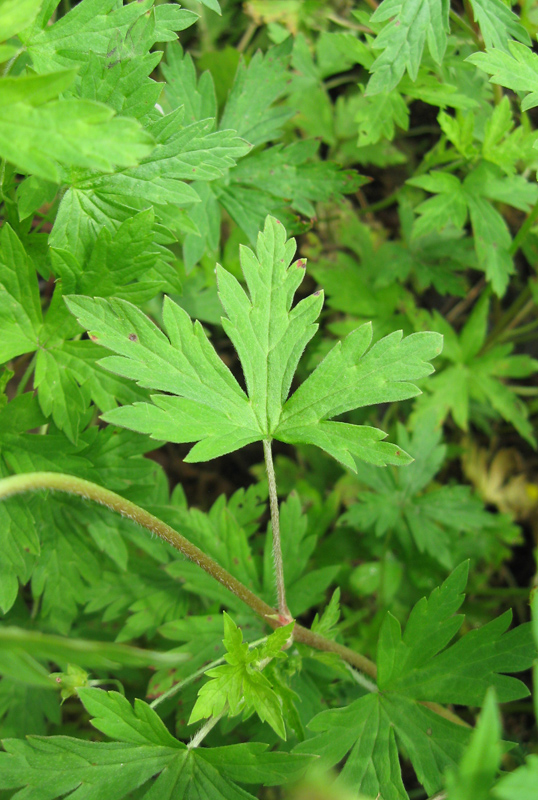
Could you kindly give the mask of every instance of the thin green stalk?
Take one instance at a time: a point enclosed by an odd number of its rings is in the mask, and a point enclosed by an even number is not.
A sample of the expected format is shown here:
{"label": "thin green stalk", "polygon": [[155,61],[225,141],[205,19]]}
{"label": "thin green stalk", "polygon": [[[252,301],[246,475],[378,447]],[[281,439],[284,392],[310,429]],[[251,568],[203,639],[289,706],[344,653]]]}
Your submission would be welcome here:
{"label": "thin green stalk", "polygon": [[[103,487],[83,479],[60,473],[38,472],[11,476],[0,480],[0,500],[30,491],[47,490],[56,490],[79,496],[98,503],[133,520],[170,544],[203,569],[222,585],[238,597],[274,629],[284,624],[273,608],[259,598],[226,570],[183,536],[165,523],[130,501]],[[295,623],[293,636],[294,641],[318,650],[335,653],[352,666],[374,679],[377,675],[377,666],[366,657],[334,641],[328,639]],[[436,703],[423,702],[422,704],[441,716],[458,724],[468,727],[467,723],[447,709]]]}
{"label": "thin green stalk", "polygon": [[513,319],[517,317],[522,309],[529,301],[532,297],[531,288],[527,285],[512,304],[502,316],[486,339],[482,351],[484,351],[493,345],[510,325]]}
{"label": "thin green stalk", "polygon": [[236,49],[239,53],[243,53],[246,49],[255,33],[258,27],[258,24],[252,20],[247,27],[240,41],[236,47]]}
{"label": "thin green stalk", "polygon": [[481,50],[481,44],[480,39],[470,24],[463,18],[458,15],[455,11],[451,9],[450,12],[450,19],[458,25],[463,30],[469,35],[471,36],[476,46]]}
{"label": "thin green stalk", "polygon": [[513,320],[511,325],[499,335],[499,340],[504,341],[508,339],[520,338],[522,336],[526,336],[534,331],[538,326],[538,319],[535,319],[527,324],[516,327],[517,323],[526,317],[533,309],[535,305],[533,301],[529,301],[531,305],[528,307],[524,307],[518,316],[518,318]]}
{"label": "thin green stalk", "polygon": [[21,47],[15,54],[7,63],[2,73],[2,77],[7,77],[9,74],[13,65],[24,50],[24,47]]}
{"label": "thin green stalk", "polygon": [[385,198],[375,203],[369,205],[362,208],[358,209],[356,213],[360,216],[370,213],[374,213],[380,210],[382,210],[392,205],[397,202],[400,190],[398,189]]}
{"label": "thin green stalk", "polygon": [[280,532],[278,499],[275,474],[270,441],[264,439],[263,444],[265,461],[268,480],[272,533],[273,556],[277,593],[278,609],[282,624],[287,624],[293,620],[287,605],[286,598],[283,563]]}
{"label": "thin green stalk", "polygon": [[538,218],[538,201],[536,201],[522,224],[513,240],[509,250],[510,255],[513,256],[517,253],[530,231],[532,227]]}
{"label": "thin green stalk", "polygon": [[34,370],[37,356],[34,354],[27,366],[23,375],[17,387],[16,394],[17,396],[22,394]]}

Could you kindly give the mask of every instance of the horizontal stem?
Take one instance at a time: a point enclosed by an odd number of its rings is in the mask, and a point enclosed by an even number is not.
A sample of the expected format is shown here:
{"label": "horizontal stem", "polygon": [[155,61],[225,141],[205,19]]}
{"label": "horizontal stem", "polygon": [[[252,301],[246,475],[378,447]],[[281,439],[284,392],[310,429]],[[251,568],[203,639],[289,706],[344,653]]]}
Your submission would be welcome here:
{"label": "horizontal stem", "polygon": [[[146,528],[171,545],[209,574],[258,614],[274,629],[281,627],[276,610],[259,598],[226,570],[187,539],[164,522],[130,501],[103,487],[83,479],[67,474],[47,472],[38,472],[11,476],[0,480],[0,500],[30,491],[47,490],[61,491],[94,501],[130,519]],[[347,647],[310,630],[296,623],[293,632],[294,641],[324,652],[332,652],[338,655],[345,661],[374,679],[377,677],[377,668],[374,662]],[[436,703],[424,702],[422,704],[441,716],[458,724],[469,727],[467,723],[444,707]]]}

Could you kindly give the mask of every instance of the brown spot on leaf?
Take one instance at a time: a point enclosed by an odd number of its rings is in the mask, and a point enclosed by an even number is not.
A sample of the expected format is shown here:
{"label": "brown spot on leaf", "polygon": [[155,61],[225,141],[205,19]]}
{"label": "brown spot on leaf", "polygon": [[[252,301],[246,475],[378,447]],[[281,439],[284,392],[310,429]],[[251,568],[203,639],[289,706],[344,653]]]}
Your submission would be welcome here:
{"label": "brown spot on leaf", "polygon": [[98,337],[96,335],[92,334],[90,334],[90,339],[93,341],[98,341]]}
{"label": "brown spot on leaf", "polygon": [[134,333],[130,333],[128,337],[130,341],[135,342],[133,341],[137,341],[138,338],[136,334]]}

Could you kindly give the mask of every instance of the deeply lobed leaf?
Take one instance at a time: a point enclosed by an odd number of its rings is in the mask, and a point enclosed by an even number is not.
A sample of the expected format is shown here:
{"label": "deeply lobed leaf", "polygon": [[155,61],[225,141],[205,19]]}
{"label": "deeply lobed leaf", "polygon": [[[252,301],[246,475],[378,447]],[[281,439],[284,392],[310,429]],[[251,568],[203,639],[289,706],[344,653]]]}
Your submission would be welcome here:
{"label": "deeply lobed leaf", "polygon": [[386,434],[374,428],[326,421],[353,408],[409,398],[420,392],[412,382],[433,372],[429,360],[441,351],[442,337],[435,333],[417,333],[403,339],[400,331],[387,336],[366,352],[372,337],[371,325],[364,325],[335,346],[305,383],[286,401],[293,376],[304,347],[314,334],[323,296],[318,291],[292,308],[293,297],[304,275],[304,260],[290,264],[295,250],[295,240],[287,241],[284,228],[276,219],[268,218],[263,232],[259,234],[256,255],[248,248],[241,248],[241,262],[249,294],[229,272],[218,266],[219,294],[227,316],[221,320],[238,353],[245,375],[248,397],[219,358],[199,323],[192,323],[186,312],[167,297],[163,307],[164,334],[139,309],[125,301],[71,297],[66,302],[94,341],[119,354],[102,360],[102,366],[145,387],[172,394],[152,396],[152,404],[140,403],[109,411],[103,419],[161,439],[179,442],[199,441],[187,458],[191,461],[211,459],[252,442],[273,437],[291,443],[311,443],[321,447],[351,469],[355,469],[355,458],[379,465],[409,463],[410,457],[399,448],[380,441]]}

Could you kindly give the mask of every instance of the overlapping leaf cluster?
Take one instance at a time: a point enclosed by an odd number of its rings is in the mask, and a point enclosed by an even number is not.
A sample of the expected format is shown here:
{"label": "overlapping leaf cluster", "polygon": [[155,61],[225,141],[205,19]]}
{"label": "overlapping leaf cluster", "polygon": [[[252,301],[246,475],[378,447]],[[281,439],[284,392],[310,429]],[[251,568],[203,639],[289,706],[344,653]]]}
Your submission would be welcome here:
{"label": "overlapping leaf cluster", "polygon": [[[283,567],[297,637],[309,623],[323,649],[294,642],[291,625],[268,636],[267,625],[223,585],[137,526],[97,505],[51,492],[0,501],[0,796],[20,798],[255,798],[275,790],[288,800],[318,795],[318,767],[338,770],[332,791],[366,799],[405,800],[419,792],[452,800],[533,798],[538,777],[530,704],[523,703],[515,725],[508,703],[528,697],[528,687],[512,675],[536,665],[538,606],[533,598],[533,624],[512,624],[511,604],[520,623],[527,619],[536,497],[535,457],[536,372],[537,154],[532,110],[538,103],[537,58],[532,49],[538,30],[533,4],[493,0],[387,0],[356,3],[188,0],[188,8],[158,0],[0,0],[0,478],[35,471],[68,473],[110,488],[173,526],[270,607],[276,600],[266,478],[260,465],[262,442],[275,441]],[[362,674],[346,666],[344,645],[377,660]],[[523,740],[515,761],[504,758],[498,703],[504,708],[506,738]],[[313,767],[304,788],[286,787]],[[460,613],[469,570],[466,622]]]}

